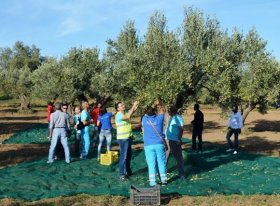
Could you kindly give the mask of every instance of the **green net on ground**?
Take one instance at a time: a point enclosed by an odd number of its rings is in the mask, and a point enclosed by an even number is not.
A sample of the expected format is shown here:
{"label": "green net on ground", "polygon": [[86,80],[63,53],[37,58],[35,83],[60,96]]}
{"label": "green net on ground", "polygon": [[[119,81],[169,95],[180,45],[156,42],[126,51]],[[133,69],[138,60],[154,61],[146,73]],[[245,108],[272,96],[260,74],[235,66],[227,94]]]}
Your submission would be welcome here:
{"label": "green net on ground", "polygon": [[48,132],[48,128],[47,124],[42,124],[41,126],[37,126],[33,128],[27,129],[23,131],[17,133],[11,136],[10,138],[3,141],[3,144],[44,144],[49,143],[48,138],[47,140]]}
{"label": "green net on ground", "polygon": [[[1,181],[0,188],[0,198],[8,197],[13,198],[19,198],[29,200],[34,200],[59,196],[64,195],[72,195],[83,193],[97,195],[120,195],[129,196],[128,190],[131,184],[137,187],[148,187],[148,175],[144,152],[142,149],[134,149],[133,154],[132,168],[134,174],[125,182],[118,181],[118,164],[107,166],[100,165],[96,158],[85,160],[73,159],[72,164],[66,164],[63,160],[59,160],[50,165],[46,164],[47,158],[42,158],[35,161],[22,163],[12,167],[5,168],[0,170]],[[187,178],[183,181],[178,179],[175,161],[171,158],[168,164],[169,182],[167,186],[161,188],[161,194],[202,195],[227,194],[280,194],[280,159],[247,153],[242,151],[236,155],[226,153],[224,148],[208,143],[202,154],[193,154],[184,149],[185,168],[187,172]]]}
{"label": "green net on ground", "polygon": [[[47,124],[42,124],[41,126],[37,126],[17,133],[13,135],[9,138],[3,141],[3,144],[49,144],[49,141],[47,137],[48,135],[48,129]],[[133,133],[135,143],[140,142],[142,142],[142,133],[138,130],[134,130]],[[72,127],[71,129],[71,133],[70,142],[74,142],[75,131]],[[116,130],[114,129],[112,130],[113,138],[113,144],[116,143]]]}

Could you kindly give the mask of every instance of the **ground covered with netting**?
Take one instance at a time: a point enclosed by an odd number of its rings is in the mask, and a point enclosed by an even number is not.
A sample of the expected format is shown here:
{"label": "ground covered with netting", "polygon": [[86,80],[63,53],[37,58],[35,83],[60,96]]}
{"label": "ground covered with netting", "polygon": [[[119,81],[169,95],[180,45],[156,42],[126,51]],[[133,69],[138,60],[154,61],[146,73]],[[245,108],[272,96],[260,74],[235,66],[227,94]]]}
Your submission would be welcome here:
{"label": "ground covered with netting", "polygon": [[[97,195],[118,195],[129,196],[129,189],[132,184],[138,187],[148,187],[148,175],[144,152],[141,147],[136,147],[133,151],[133,157],[132,164],[133,174],[128,181],[122,182],[118,179],[118,167],[117,163],[110,166],[102,166],[96,159],[95,155],[96,151],[92,151],[90,159],[86,160],[81,160],[77,158],[73,158],[71,164],[67,164],[62,160],[55,161],[53,164],[46,164],[47,156],[38,158],[30,162],[24,162],[17,165],[1,169],[0,172],[1,179],[0,190],[0,198],[9,197],[30,200],[34,200],[66,195],[67,196],[83,193]],[[212,143],[206,143],[203,152],[199,154],[189,152],[189,147],[190,141],[184,138],[184,146],[186,147],[183,152],[187,176],[185,180],[178,179],[175,161],[171,158],[168,164],[168,173],[169,181],[167,186],[161,187],[161,194],[201,195],[230,194],[280,194],[280,159],[241,151],[236,155],[225,152],[226,148]],[[43,144],[47,143],[46,136],[46,127],[26,130],[13,136],[3,143],[32,143]],[[141,141],[141,133],[136,131],[134,133],[135,137],[134,144],[139,144]]]}

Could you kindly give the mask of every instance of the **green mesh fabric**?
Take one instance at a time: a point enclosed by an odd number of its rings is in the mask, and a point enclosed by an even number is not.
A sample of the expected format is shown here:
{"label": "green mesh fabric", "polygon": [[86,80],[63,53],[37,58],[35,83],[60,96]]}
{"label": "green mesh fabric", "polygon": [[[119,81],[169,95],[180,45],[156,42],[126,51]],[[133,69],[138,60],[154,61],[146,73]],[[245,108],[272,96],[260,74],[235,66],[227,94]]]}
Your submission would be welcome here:
{"label": "green mesh fabric", "polygon": [[10,138],[3,141],[3,144],[45,144],[49,143],[48,138],[47,140],[48,132],[48,128],[47,124],[42,124],[41,126],[37,126],[33,128],[28,129],[17,133],[11,136]]}
{"label": "green mesh fabric", "polygon": [[[65,195],[73,195],[83,193],[97,195],[118,195],[129,196],[128,192],[130,185],[134,185],[138,187],[148,187],[148,175],[144,152],[140,149],[133,151],[133,156],[132,167],[134,175],[130,177],[129,181],[121,182],[118,178],[118,169],[117,164],[106,166],[100,165],[96,158],[85,160],[73,159],[72,164],[66,164],[63,160],[59,160],[50,165],[46,164],[47,158],[42,158],[35,161],[22,163],[12,167],[5,168],[0,170],[1,181],[0,188],[0,198],[9,197],[30,200],[34,200]],[[237,155],[229,154],[225,153],[225,149],[209,145],[205,151],[201,154],[190,154],[186,151],[183,152],[185,161],[185,168],[187,172],[187,178],[183,181],[177,178],[176,162],[171,158],[168,164],[169,177],[171,177],[167,186],[161,188],[161,194],[202,195],[227,194],[280,194],[280,160],[277,158],[268,157],[241,152]]]}
{"label": "green mesh fabric", "polygon": [[[147,166],[144,152],[142,148],[133,150],[133,156],[132,165],[133,175],[125,182],[121,182],[118,177],[118,164],[116,163],[110,166],[104,166],[99,163],[96,158],[96,151],[91,148],[90,159],[86,160],[82,160],[73,158],[71,164],[67,164],[62,160],[58,160],[51,164],[47,164],[47,155],[31,162],[26,162],[10,167],[4,168],[0,170],[1,181],[0,188],[0,198],[10,197],[19,199],[34,200],[66,195],[67,196],[83,193],[95,195],[118,195],[129,196],[129,189],[131,184],[137,187],[149,187]],[[168,174],[169,180],[167,186],[161,187],[161,194],[201,195],[230,194],[280,194],[280,159],[276,158],[259,155],[241,151],[236,155],[225,152],[226,148],[210,143],[204,143],[204,150],[201,154],[191,153],[185,148],[183,152],[187,174],[185,181],[178,179],[176,167],[176,163],[171,155],[168,165]],[[141,142],[141,133],[136,131],[134,133],[135,137],[134,144]],[[190,148],[190,140],[184,138],[184,143],[187,148]]]}
{"label": "green mesh fabric", "polygon": [[[47,137],[48,135],[48,129],[47,124],[43,124],[43,125],[28,129],[17,133],[13,135],[9,138],[3,141],[2,143],[5,144],[49,144],[49,141]],[[136,130],[137,131],[133,131],[133,135],[136,141],[142,141],[142,134],[141,132]],[[74,141],[75,131],[72,127],[71,129],[71,133],[70,142],[72,142]],[[114,129],[112,130],[113,138],[113,143],[116,143],[116,141],[114,137],[116,137],[116,130]]]}

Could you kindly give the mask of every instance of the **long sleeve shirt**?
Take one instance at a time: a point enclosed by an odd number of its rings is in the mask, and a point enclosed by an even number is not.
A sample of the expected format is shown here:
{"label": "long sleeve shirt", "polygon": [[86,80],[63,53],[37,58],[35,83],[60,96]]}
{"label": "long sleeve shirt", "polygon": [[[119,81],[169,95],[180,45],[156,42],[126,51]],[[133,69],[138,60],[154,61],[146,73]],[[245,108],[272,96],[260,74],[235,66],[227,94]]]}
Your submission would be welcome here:
{"label": "long sleeve shirt", "polygon": [[232,112],[229,119],[228,123],[228,127],[232,128],[233,129],[241,129],[243,126],[243,120],[242,116],[240,112],[234,113]]}
{"label": "long sleeve shirt", "polygon": [[61,128],[65,127],[66,129],[70,129],[70,125],[69,118],[67,114],[59,110],[55,111],[55,112],[51,114],[50,123],[49,129],[50,128]]}
{"label": "long sleeve shirt", "polygon": [[194,129],[201,129],[202,131],[203,127],[204,119],[204,114],[199,110],[197,110],[194,114],[194,120],[192,122]]}

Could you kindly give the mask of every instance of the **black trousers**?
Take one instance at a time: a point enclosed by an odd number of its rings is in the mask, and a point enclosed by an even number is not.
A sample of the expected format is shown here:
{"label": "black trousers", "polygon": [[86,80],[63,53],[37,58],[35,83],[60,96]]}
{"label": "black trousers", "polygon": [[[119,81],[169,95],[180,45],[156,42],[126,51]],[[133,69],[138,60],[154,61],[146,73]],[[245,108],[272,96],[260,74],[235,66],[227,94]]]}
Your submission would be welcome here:
{"label": "black trousers", "polygon": [[195,150],[197,149],[196,139],[198,139],[198,150],[202,150],[202,128],[194,128],[192,134],[192,149]]}

